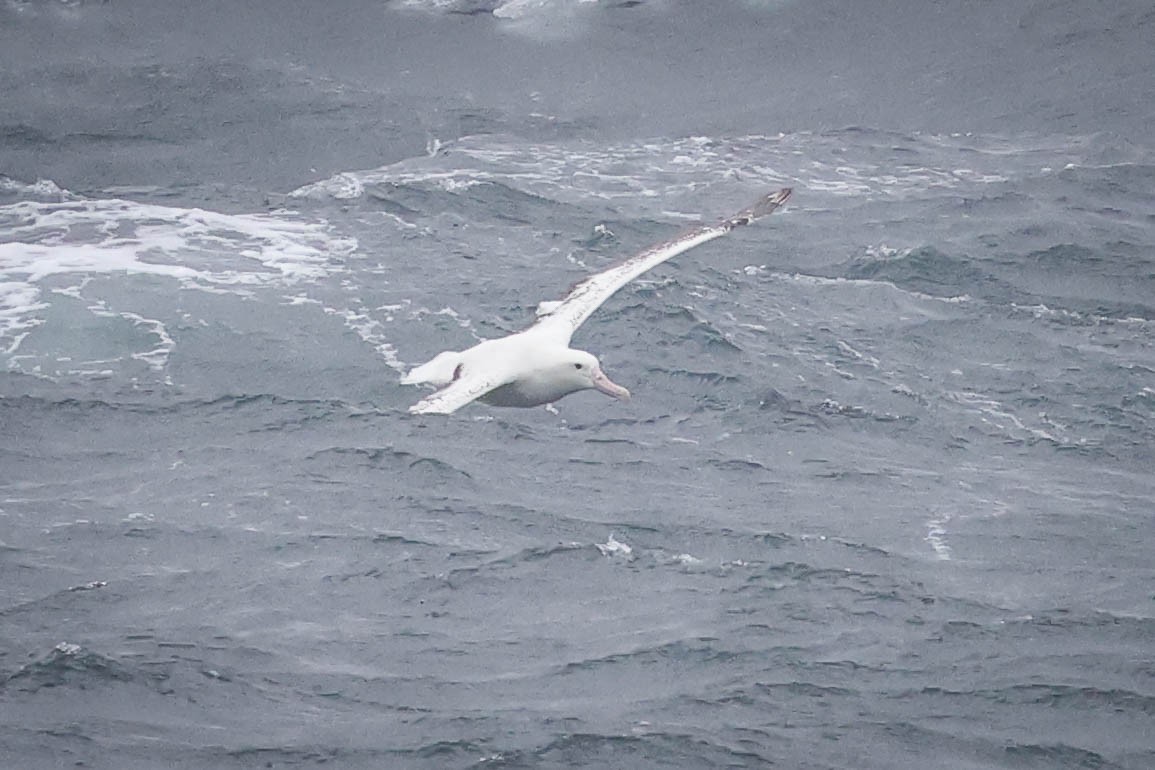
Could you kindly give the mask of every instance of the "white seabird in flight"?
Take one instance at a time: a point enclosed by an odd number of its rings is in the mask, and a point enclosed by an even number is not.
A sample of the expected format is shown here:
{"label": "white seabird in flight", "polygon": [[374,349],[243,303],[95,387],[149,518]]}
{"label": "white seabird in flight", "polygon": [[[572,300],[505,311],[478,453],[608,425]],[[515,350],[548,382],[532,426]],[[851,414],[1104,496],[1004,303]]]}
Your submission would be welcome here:
{"label": "white seabird in flight", "polygon": [[502,338],[484,341],[465,351],[445,351],[402,377],[402,384],[430,383],[441,388],[408,409],[412,413],[449,414],[476,400],[495,406],[532,407],[551,403],[569,394],[591,388],[622,400],[629,399],[629,390],[612,382],[603,372],[597,358],[590,353],[569,348],[572,335],[587,318],[622,286],[668,259],[775,212],[791,195],[792,189],[785,188],[759,199],[754,205],[714,225],[697,227],[669,240],[650,247],[619,264],[578,283],[564,299],[538,311],[542,316],[531,328]]}

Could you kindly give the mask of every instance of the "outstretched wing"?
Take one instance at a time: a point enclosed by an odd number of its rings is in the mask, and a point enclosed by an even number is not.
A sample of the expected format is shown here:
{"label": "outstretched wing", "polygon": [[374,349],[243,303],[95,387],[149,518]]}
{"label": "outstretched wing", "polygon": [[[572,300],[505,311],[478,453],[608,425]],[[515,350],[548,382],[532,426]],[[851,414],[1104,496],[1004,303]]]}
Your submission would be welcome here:
{"label": "outstretched wing", "polygon": [[791,188],[785,188],[761,198],[753,205],[714,225],[698,227],[685,232],[671,240],[654,245],[610,269],[589,277],[576,285],[566,297],[551,308],[548,313],[532,328],[536,331],[554,336],[567,345],[574,332],[595,310],[624,285],[661,263],[690,249],[726,234],[738,227],[769,215],[782,206],[792,193]]}
{"label": "outstretched wing", "polygon": [[415,414],[449,414],[483,396],[493,390],[512,381],[514,377],[510,374],[504,374],[500,372],[484,372],[477,374],[472,374],[467,371],[461,371],[460,375],[445,387],[433,393],[410,407],[408,411]]}

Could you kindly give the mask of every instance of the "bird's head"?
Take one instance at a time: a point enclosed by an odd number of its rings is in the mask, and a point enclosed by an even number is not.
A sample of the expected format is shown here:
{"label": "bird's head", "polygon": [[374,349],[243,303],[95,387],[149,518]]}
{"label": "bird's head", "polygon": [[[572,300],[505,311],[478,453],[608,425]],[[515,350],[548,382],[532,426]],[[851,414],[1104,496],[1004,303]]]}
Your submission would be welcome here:
{"label": "bird's head", "polygon": [[570,392],[587,389],[594,389],[623,401],[631,397],[627,389],[611,381],[604,373],[597,358],[588,352],[566,348],[557,355],[549,364],[551,379],[570,388]]}

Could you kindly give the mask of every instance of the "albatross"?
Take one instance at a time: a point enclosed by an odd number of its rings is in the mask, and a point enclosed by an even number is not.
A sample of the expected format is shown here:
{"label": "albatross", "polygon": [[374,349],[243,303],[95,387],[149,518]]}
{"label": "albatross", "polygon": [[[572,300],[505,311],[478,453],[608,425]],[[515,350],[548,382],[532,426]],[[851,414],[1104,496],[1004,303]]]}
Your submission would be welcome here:
{"label": "albatross", "polygon": [[622,287],[666,260],[771,214],[785,203],[793,190],[785,188],[761,198],[751,206],[713,225],[695,227],[672,239],[654,245],[616,265],[579,282],[561,301],[541,304],[538,321],[525,330],[498,339],[486,340],[464,351],[445,351],[407,373],[400,381],[404,384],[431,384],[440,388],[409,408],[414,414],[449,414],[477,400],[494,406],[533,407],[552,403],[572,393],[592,388],[620,400],[629,400],[630,391],[607,378],[594,354],[570,348],[572,335],[591,314]]}

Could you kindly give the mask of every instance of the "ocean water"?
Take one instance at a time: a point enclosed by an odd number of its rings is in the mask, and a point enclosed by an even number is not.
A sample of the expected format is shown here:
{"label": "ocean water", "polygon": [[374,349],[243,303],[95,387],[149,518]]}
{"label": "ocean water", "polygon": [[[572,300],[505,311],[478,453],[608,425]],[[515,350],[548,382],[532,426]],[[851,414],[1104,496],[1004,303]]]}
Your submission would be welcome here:
{"label": "ocean water", "polygon": [[[560,0],[202,4],[7,0],[0,8],[0,732],[0,768],[189,768],[1149,768],[1155,766],[1155,219],[1155,15],[1147,3],[1010,2],[564,2]],[[680,256],[621,290],[575,336],[634,397],[627,405],[587,392],[532,411],[472,405],[449,417],[406,413],[425,391],[397,383],[412,364],[531,324],[536,303],[681,228],[727,215],[781,185],[796,191],[782,213]]]}

